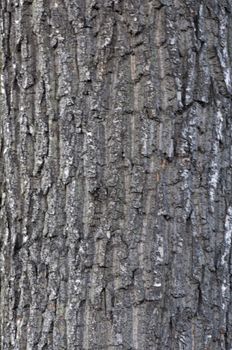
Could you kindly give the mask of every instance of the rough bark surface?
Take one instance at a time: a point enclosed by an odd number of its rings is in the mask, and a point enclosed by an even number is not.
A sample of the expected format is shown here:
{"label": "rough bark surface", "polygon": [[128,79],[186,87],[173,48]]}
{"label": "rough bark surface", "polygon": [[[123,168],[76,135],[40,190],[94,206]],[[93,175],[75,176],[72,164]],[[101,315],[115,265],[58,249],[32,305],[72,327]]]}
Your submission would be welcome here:
{"label": "rough bark surface", "polygon": [[19,0],[0,0],[1,26],[0,179],[1,209],[0,216],[1,260],[0,329],[2,350],[50,350],[75,349],[144,350],[149,349],[232,350],[231,259],[232,213],[232,129],[231,108],[232,0]]}

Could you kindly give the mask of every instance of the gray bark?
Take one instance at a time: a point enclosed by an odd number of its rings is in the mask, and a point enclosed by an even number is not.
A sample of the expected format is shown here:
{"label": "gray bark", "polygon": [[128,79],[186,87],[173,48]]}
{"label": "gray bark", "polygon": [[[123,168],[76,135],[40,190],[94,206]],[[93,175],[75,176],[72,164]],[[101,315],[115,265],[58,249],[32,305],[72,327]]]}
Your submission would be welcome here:
{"label": "gray bark", "polygon": [[1,350],[130,349],[228,350],[232,348],[231,261],[232,211],[231,195],[232,155],[231,83],[232,33],[231,0],[142,0],[0,0],[1,28],[0,175],[1,210],[0,215],[1,263],[0,326]]}

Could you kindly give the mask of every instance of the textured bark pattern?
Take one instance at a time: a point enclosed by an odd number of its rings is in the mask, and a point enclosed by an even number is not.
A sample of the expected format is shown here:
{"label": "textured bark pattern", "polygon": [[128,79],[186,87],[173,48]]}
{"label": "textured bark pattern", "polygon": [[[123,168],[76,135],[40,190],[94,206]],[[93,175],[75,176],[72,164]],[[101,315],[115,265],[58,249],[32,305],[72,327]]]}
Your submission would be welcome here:
{"label": "textured bark pattern", "polygon": [[13,0],[1,0],[1,130],[1,159],[0,164],[1,192],[1,291],[0,308],[1,350],[128,349],[231,350],[232,344],[231,268],[232,205],[231,200],[232,151],[231,88],[232,28],[231,1],[221,0]]}

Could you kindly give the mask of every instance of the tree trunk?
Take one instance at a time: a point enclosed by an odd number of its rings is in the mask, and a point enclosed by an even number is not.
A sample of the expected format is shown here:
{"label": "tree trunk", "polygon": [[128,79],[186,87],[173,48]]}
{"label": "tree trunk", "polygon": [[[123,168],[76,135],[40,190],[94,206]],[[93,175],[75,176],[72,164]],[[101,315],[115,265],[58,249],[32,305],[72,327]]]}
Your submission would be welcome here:
{"label": "tree trunk", "polygon": [[73,0],[1,0],[1,71],[0,138],[1,143],[0,180],[1,208],[0,217],[1,241],[0,350],[101,350],[164,350],[228,350],[232,348],[231,261],[232,227],[232,129],[231,108],[232,4],[230,0]]}

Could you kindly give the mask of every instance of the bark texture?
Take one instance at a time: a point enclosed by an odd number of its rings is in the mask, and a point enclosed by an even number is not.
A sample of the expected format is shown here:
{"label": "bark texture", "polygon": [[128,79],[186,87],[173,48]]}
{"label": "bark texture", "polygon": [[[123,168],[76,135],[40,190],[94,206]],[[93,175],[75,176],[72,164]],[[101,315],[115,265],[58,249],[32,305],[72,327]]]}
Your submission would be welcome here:
{"label": "bark texture", "polygon": [[1,31],[0,174],[1,211],[0,216],[1,281],[0,314],[1,350],[96,350],[100,349],[119,350],[232,350],[231,260],[232,228],[232,129],[231,108],[232,0],[12,0],[0,0]]}

